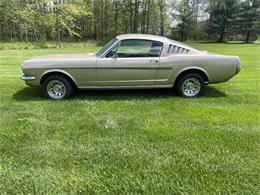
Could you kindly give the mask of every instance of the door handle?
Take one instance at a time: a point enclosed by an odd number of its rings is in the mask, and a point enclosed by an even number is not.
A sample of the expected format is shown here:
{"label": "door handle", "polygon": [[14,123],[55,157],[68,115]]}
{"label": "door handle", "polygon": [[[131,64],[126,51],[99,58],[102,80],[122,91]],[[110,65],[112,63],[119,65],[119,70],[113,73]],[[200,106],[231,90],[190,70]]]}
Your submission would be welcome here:
{"label": "door handle", "polygon": [[150,60],[151,63],[159,63],[159,60]]}

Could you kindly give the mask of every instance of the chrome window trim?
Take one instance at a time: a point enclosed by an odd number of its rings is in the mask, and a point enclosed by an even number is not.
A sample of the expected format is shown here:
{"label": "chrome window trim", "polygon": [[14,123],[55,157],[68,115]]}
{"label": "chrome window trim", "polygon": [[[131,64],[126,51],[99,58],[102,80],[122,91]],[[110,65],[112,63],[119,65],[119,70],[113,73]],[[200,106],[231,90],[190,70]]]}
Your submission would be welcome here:
{"label": "chrome window trim", "polygon": [[99,58],[105,58],[106,55],[113,49],[122,41],[119,40],[116,42],[107,49]]}

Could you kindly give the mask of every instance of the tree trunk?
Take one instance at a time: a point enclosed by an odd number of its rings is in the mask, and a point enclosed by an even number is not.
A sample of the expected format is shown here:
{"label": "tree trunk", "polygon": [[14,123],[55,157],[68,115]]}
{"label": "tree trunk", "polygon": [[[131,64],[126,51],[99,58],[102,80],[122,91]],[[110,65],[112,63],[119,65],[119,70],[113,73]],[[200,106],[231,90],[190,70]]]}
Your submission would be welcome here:
{"label": "tree trunk", "polygon": [[60,29],[58,29],[57,36],[57,43],[58,47],[61,47],[61,36]]}
{"label": "tree trunk", "polygon": [[251,31],[249,30],[248,29],[246,39],[246,43],[249,43],[250,39],[250,37]]}
{"label": "tree trunk", "polygon": [[138,32],[138,22],[139,16],[138,18],[139,9],[138,11],[139,7],[139,0],[135,0],[135,6],[134,15],[134,19],[133,32],[136,33]]}
{"label": "tree trunk", "polygon": [[11,30],[10,35],[10,40],[12,43],[13,39],[13,32]]}
{"label": "tree trunk", "polygon": [[165,17],[164,13],[165,15],[164,10],[165,12],[164,8],[165,4],[165,0],[160,0],[160,6],[159,4],[160,10],[160,35],[163,36],[165,35],[165,27],[164,29],[165,23]]}
{"label": "tree trunk", "polygon": [[26,29],[25,33],[26,43],[28,43],[28,31]]}
{"label": "tree trunk", "polygon": [[185,32],[181,31],[181,42],[185,41],[184,40],[184,33]]}
{"label": "tree trunk", "polygon": [[141,33],[143,33],[144,34],[146,30],[146,16],[147,10],[146,12],[147,8],[147,4],[145,3],[143,3],[142,15],[141,26]]}
{"label": "tree trunk", "polygon": [[226,28],[227,19],[225,19],[222,26],[219,39],[218,42],[221,43],[223,42]]}
{"label": "tree trunk", "polygon": [[116,36],[118,32],[118,1],[116,0],[114,0],[114,11],[115,9],[114,18],[114,26],[115,24],[114,29],[114,35]]}
{"label": "tree trunk", "polygon": [[218,42],[221,43],[222,43],[224,38],[224,31],[222,29]]}
{"label": "tree trunk", "polygon": [[146,21],[147,19],[146,24],[146,28],[145,33],[148,34],[150,25],[150,11],[151,7],[150,9],[151,3],[151,2],[152,1],[148,0],[148,8],[147,13],[147,17]]}
{"label": "tree trunk", "polygon": [[62,47],[61,38],[61,31],[59,18],[58,14],[56,20],[56,24],[57,38],[57,43],[58,47]]}
{"label": "tree trunk", "polygon": [[104,39],[104,21],[105,23],[104,13],[105,5],[103,0],[101,2],[101,19],[102,17],[101,22],[101,37],[103,41]]}
{"label": "tree trunk", "polygon": [[23,41],[23,31],[24,30],[20,29],[20,41]]}
{"label": "tree trunk", "polygon": [[0,40],[2,40],[3,39],[2,34],[2,30],[1,19],[0,22]]}
{"label": "tree trunk", "polygon": [[248,23],[249,25],[247,27],[246,41],[246,43],[249,43],[250,39],[251,31],[252,27],[251,29],[252,26],[250,25],[252,22],[253,18],[251,17],[249,17]]}
{"label": "tree trunk", "polygon": [[132,0],[129,0],[129,21],[130,27],[130,31],[132,34],[134,30],[133,29],[133,11],[132,4]]}

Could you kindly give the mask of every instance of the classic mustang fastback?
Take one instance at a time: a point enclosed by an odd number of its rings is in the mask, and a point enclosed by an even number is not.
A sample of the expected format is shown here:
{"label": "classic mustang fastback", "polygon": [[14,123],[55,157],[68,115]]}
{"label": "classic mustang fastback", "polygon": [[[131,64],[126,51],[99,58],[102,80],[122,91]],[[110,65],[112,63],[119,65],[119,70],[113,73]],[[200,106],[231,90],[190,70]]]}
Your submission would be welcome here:
{"label": "classic mustang fastback", "polygon": [[36,57],[27,61],[22,64],[22,70],[24,74],[21,79],[31,86],[42,86],[44,94],[48,97],[55,100],[68,98],[72,96],[75,89],[110,89],[141,88],[170,88],[174,87],[179,94],[184,97],[196,97],[203,93],[204,84],[225,82],[229,80],[240,71],[240,61],[239,57],[213,54],[197,50],[184,44],[160,36],[137,34],[119,35],[112,40],[103,48],[97,53],[61,55],[55,55]]}

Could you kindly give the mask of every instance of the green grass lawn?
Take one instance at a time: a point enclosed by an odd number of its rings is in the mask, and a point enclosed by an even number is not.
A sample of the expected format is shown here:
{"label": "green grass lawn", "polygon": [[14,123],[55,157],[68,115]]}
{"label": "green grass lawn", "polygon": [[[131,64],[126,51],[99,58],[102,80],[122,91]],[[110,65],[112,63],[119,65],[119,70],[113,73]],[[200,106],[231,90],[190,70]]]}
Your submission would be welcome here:
{"label": "green grass lawn", "polygon": [[51,101],[43,97],[40,89],[27,87],[19,78],[21,74],[20,65],[24,60],[39,55],[66,53],[96,52],[97,47],[85,48],[6,50],[0,51],[0,194],[62,194],[66,193],[81,194],[196,194],[260,194],[260,44],[192,44],[196,48],[224,54],[240,55],[242,64],[242,70],[239,75],[227,83],[207,86],[204,97],[196,99],[184,99],[177,96],[170,90],[138,90],[116,91],[86,91],[78,93],[73,99],[66,101]]}

